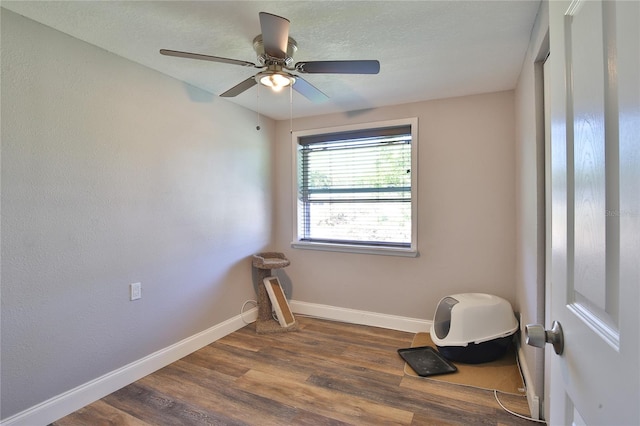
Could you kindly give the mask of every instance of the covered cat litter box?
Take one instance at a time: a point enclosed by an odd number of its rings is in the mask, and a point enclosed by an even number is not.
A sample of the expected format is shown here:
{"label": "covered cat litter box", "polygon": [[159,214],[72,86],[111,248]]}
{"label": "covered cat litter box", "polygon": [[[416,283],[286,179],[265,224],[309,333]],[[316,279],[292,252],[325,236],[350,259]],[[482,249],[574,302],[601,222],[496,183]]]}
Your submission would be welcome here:
{"label": "covered cat litter box", "polygon": [[449,360],[473,364],[492,361],[503,356],[512,340],[512,336],[518,329],[518,324],[510,303],[504,299],[493,295],[478,293],[465,293],[445,297],[438,303],[433,323],[430,330],[431,339],[436,345],[440,353]]}

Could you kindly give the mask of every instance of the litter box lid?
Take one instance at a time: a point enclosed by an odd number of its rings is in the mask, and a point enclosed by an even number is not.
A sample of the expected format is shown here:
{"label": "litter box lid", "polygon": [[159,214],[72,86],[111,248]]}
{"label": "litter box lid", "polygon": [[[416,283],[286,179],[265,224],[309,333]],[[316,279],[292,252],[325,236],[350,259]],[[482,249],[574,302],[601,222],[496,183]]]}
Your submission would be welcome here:
{"label": "litter box lid", "polygon": [[470,343],[477,344],[514,334],[519,326],[509,302],[504,299],[494,295],[479,293],[464,293],[444,297],[438,304],[430,332],[431,338],[437,346],[466,346]]}

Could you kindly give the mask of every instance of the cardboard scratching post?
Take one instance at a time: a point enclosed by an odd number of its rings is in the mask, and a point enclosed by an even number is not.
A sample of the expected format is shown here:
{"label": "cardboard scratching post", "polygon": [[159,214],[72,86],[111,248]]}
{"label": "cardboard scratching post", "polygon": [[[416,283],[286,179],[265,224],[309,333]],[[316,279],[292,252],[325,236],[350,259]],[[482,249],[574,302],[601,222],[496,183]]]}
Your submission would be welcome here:
{"label": "cardboard scratching post", "polygon": [[290,262],[283,253],[273,252],[256,253],[253,257],[253,267],[256,268],[258,285],[258,317],[256,321],[256,332],[261,334],[270,333],[278,333],[296,330],[298,327],[297,321],[286,327],[282,327],[273,317],[273,306],[265,285],[264,279],[272,276],[272,269],[284,268],[290,264]]}

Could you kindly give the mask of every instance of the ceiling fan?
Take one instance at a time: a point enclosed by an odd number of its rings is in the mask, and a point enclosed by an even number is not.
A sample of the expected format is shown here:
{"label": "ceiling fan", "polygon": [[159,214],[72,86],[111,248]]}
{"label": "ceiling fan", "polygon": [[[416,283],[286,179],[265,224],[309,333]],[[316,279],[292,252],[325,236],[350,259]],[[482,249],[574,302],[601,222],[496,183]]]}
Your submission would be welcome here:
{"label": "ceiling fan", "polygon": [[255,37],[253,41],[253,47],[257,55],[257,64],[246,61],[194,53],[163,49],[159,50],[162,55],[210,61],[261,69],[256,75],[248,78],[220,95],[222,97],[235,97],[259,83],[276,91],[289,86],[313,102],[321,102],[329,98],[325,94],[301,77],[288,71],[293,71],[304,74],[324,73],[333,74],[377,74],[381,68],[378,60],[371,60],[312,61],[293,63],[293,56],[297,49],[297,42],[289,36],[289,29],[290,21],[286,18],[260,11],[259,16],[262,34]]}

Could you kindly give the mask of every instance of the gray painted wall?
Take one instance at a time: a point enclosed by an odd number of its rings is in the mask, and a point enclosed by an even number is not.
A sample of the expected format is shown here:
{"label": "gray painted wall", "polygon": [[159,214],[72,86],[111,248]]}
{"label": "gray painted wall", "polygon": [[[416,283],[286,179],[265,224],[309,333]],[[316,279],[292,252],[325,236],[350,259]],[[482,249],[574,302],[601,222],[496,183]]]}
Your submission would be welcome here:
{"label": "gray painted wall", "polygon": [[[237,315],[244,300],[255,298],[248,256],[267,247],[271,237],[270,153],[275,123],[263,120],[261,133],[255,130],[255,114],[197,89],[2,9],[1,34],[2,45],[1,272],[2,295],[1,332],[1,418],[5,418]],[[133,282],[142,282],[142,300],[130,302],[127,287]]]}
{"label": "gray painted wall", "polygon": [[544,127],[542,86],[543,80],[541,61],[548,50],[548,2],[542,2],[532,33],[530,44],[523,65],[515,93],[516,129],[517,211],[517,238],[516,303],[518,311],[522,313],[521,342],[525,357],[524,361],[532,375],[533,383],[527,384],[542,401],[545,397],[544,386],[544,350],[525,345],[524,328],[526,324],[545,324],[545,234]]}
{"label": "gray painted wall", "polygon": [[515,303],[515,167],[514,92],[493,93],[407,104],[356,112],[298,119],[293,121],[293,131],[412,117],[418,117],[419,134],[418,183],[418,248],[421,254],[417,258],[341,253],[295,249],[290,247],[293,236],[292,146],[289,121],[278,121],[274,173],[275,219],[275,246],[288,254],[292,264],[285,270],[291,280],[292,298],[300,301],[428,320],[432,319],[439,299],[447,295],[465,292],[483,292],[498,295]]}

